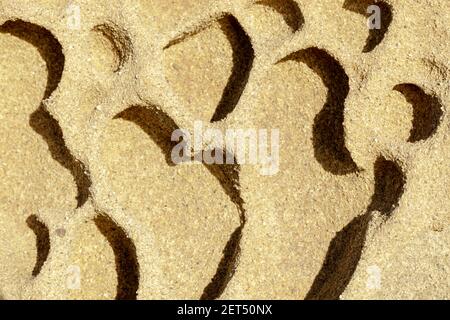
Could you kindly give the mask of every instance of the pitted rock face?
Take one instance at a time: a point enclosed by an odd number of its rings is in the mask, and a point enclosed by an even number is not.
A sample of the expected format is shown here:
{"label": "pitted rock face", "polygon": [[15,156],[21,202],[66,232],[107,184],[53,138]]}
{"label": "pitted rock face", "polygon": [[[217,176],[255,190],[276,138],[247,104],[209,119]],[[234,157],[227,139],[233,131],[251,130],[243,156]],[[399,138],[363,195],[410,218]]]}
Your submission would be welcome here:
{"label": "pitted rock face", "polygon": [[[438,0],[428,4],[407,0],[312,1],[308,0],[96,1],[45,1],[24,5],[8,0],[0,0],[0,118],[2,122],[0,174],[0,296],[5,299],[230,299],[449,298],[450,254],[448,250],[449,198],[449,66],[448,1]],[[230,129],[279,130],[279,167],[275,175],[263,176],[257,164],[173,164],[173,131],[184,128],[190,134],[197,122],[223,133]],[[203,151],[215,147],[217,154],[238,158],[237,152],[218,139],[201,143]],[[368,29],[367,19],[375,19],[380,18],[380,29]]]}

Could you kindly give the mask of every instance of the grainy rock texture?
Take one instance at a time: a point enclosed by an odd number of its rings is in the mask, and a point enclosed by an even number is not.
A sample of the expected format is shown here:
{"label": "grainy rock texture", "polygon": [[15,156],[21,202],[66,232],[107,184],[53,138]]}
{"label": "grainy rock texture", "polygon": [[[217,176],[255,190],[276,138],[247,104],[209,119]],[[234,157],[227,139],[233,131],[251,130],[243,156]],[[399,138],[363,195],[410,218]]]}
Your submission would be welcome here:
{"label": "grainy rock texture", "polygon": [[[449,116],[450,96],[450,2],[446,0],[127,0],[44,0],[34,1],[0,0],[0,297],[7,299],[450,299],[450,120]],[[231,129],[279,130],[279,169],[271,175],[263,175],[260,164],[174,164],[170,155],[177,142],[171,141],[173,131],[182,128],[192,134],[196,123],[224,134]],[[221,139],[205,139],[199,147],[205,150],[216,148],[216,154],[239,158]],[[380,29],[368,29],[367,18],[379,10]]]}

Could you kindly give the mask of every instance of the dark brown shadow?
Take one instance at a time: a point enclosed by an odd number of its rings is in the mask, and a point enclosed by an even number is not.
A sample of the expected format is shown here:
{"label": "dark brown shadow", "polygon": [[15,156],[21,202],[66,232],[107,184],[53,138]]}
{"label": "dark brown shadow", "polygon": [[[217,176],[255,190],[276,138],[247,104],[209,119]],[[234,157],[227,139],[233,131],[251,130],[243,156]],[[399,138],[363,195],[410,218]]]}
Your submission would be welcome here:
{"label": "dark brown shadow", "polygon": [[370,214],[366,213],[352,220],[347,226],[337,233],[331,242],[324,262],[321,269],[315,279],[305,299],[308,300],[337,300],[344,291],[351,279],[360,259],[370,218]]}
{"label": "dark brown shadow", "polygon": [[48,257],[50,250],[50,241],[49,230],[47,226],[42,222],[39,219],[36,215],[31,215],[27,218],[26,222],[28,226],[34,233],[36,237],[36,245],[37,253],[36,262],[32,274],[33,277],[37,276],[40,272],[44,264]]}
{"label": "dark brown shadow", "polygon": [[244,224],[245,222],[244,206],[244,202],[241,196],[240,189],[239,177],[240,171],[240,167],[237,163],[236,158],[232,156],[229,152],[224,152],[221,150],[216,149],[215,151],[221,153],[225,159],[233,157],[234,164],[211,164],[213,165],[204,164],[205,166],[210,172],[219,182],[226,193],[229,197],[236,205],[241,215],[241,223]]}
{"label": "dark brown shadow", "polygon": [[179,128],[178,127],[174,120],[161,110],[154,106],[150,106],[146,107],[142,106],[132,106],[121,112],[114,117],[114,119],[121,119],[132,122],[141,128],[157,145],[161,150],[165,157],[166,163],[170,166],[175,166],[171,158],[171,150],[179,143],[177,142],[171,141],[172,132]]}
{"label": "dark brown shadow", "polygon": [[250,38],[242,27],[237,19],[232,14],[226,14],[201,26],[192,32],[188,32],[177,38],[169,42],[163,49],[167,49],[186,40],[191,37],[208,28],[212,22],[216,21],[220,24],[221,29],[226,36],[233,50],[233,65],[231,74],[225,87],[220,101],[210,122],[220,121],[228,116],[235,108],[247,84],[253,64],[254,56],[254,50],[252,46]]}
{"label": "dark brown shadow", "polygon": [[117,25],[110,22],[101,24],[94,27],[92,31],[100,33],[104,38],[110,42],[112,48],[117,60],[117,64],[115,68],[114,72],[118,72],[122,69],[132,56],[133,49],[132,42],[126,31]]}
{"label": "dark brown shadow", "polygon": [[387,160],[380,156],[375,163],[374,167],[375,177],[375,192],[371,199],[371,203],[368,208],[368,211],[378,211],[387,217],[389,217],[398,205],[400,199],[404,191],[405,177],[403,172],[399,165],[393,161]]}
{"label": "dark brown shadow", "polygon": [[[240,252],[240,243],[242,232],[246,222],[246,216],[244,206],[244,202],[241,196],[239,178],[240,167],[236,164],[208,165],[204,165],[219,182],[224,190],[237,207],[240,214],[241,225],[233,232],[226,246],[223,251],[223,255],[215,274],[210,283],[206,286],[200,300],[214,300],[219,298],[232,278],[237,267],[238,259]],[[230,154],[221,150],[215,150],[222,153],[225,159],[230,156]],[[236,159],[234,157],[234,163],[237,163]]]}
{"label": "dark brown shadow", "polygon": [[330,244],[322,267],[315,279],[305,299],[310,300],[337,300],[348,285],[356,269],[360,259],[365,241],[366,235],[373,211],[379,211],[387,219],[395,209],[403,193],[405,180],[402,170],[397,164],[381,157],[376,160],[374,167],[375,177],[375,191],[371,201],[365,213],[355,218],[334,237]]}
{"label": "dark brown shadow", "polygon": [[[152,106],[147,107],[141,106],[132,106],[116,115],[113,119],[121,119],[132,122],[141,128],[160,149],[164,156],[167,164],[172,167],[176,165],[171,158],[172,149],[180,142],[171,141],[172,133],[180,127],[165,113],[156,107]],[[203,164],[220,183],[225,192],[238,207],[241,213],[243,212],[243,201],[240,195],[239,188],[239,166],[236,164],[225,164],[219,165],[215,164],[211,165]],[[224,159],[229,154],[225,152]],[[196,155],[193,155],[191,159],[193,161]],[[221,149],[217,151],[223,153]]]}
{"label": "dark brown shadow", "polygon": [[[217,180],[230,199],[236,206],[239,211],[241,224],[231,236],[223,252],[224,254],[214,277],[205,289],[201,299],[216,299],[220,296],[233,275],[239,252],[239,243],[245,222],[244,203],[239,190],[239,166],[236,164],[208,165],[203,163],[198,165],[204,165],[208,170]],[[164,155],[166,162],[169,166],[175,166],[171,158],[172,149],[179,143],[171,141],[172,132],[180,127],[166,114],[154,106],[149,107],[133,106],[115,116],[114,119],[121,119],[129,121],[140,127],[158,146]],[[228,153],[221,150],[215,150],[215,152],[221,152],[224,159],[231,156]],[[192,155],[191,161],[195,160],[195,155]]]}
{"label": "dark brown shadow", "polygon": [[435,133],[440,123],[440,120],[443,114],[443,107],[438,98],[432,95],[427,94],[419,86],[412,84],[399,84],[394,87],[394,90],[400,92],[413,107],[413,118],[412,127],[408,141],[409,142],[415,142],[428,139]]}
{"label": "dark brown shadow", "polygon": [[328,90],[327,99],[323,108],[316,116],[314,120],[313,133],[312,137],[315,157],[325,170],[336,175],[343,175],[359,171],[348,150],[345,145],[344,116],[345,101],[349,92],[349,79],[345,71],[338,61],[322,49],[312,47],[294,53],[281,60],[279,63],[285,62],[290,60],[300,62],[305,64],[315,72],[322,80]]}
{"label": "dark brown shadow", "polygon": [[385,2],[381,1],[369,0],[346,0],[343,6],[346,9],[362,15],[363,15],[369,19],[370,15],[367,10],[370,5],[376,5],[380,8],[381,18],[381,29],[369,29],[369,34],[362,52],[367,53],[373,51],[383,40],[388,30],[393,18],[391,6]]}
{"label": "dark brown shadow", "polygon": [[[50,31],[44,28],[34,24],[20,20],[6,21],[0,28],[0,33],[8,33],[34,46],[38,51],[46,64],[47,70],[47,82],[46,89],[44,93],[43,100],[48,99],[58,86],[61,79],[64,68],[65,58],[60,44]],[[45,109],[42,102],[38,109],[30,115],[29,123],[35,132],[42,136],[48,145],[52,158],[57,161],[64,167],[70,171],[74,178],[77,185],[78,192],[77,199],[77,206],[80,207],[86,202],[89,196],[89,188],[91,184],[89,178],[85,172],[85,167],[75,159],[67,148],[64,141],[62,131],[58,123]]]}
{"label": "dark brown shadow", "polygon": [[44,61],[45,61],[48,72],[47,77],[47,84],[43,99],[47,99],[58,86],[61,79],[64,68],[65,58],[62,52],[62,48],[59,42],[50,31],[40,26],[20,20],[10,20],[0,26],[0,33],[7,33],[29,43],[36,48]]}
{"label": "dark brown shadow", "polygon": [[291,28],[293,32],[299,31],[305,22],[304,17],[298,5],[295,1],[291,0],[261,0],[254,3],[260,5],[266,6],[273,9],[277,12],[282,15],[287,25]]}
{"label": "dark brown shadow", "polygon": [[63,133],[57,121],[53,118],[51,114],[44,109],[42,105],[30,115],[29,123],[33,130],[41,136],[46,142],[52,157],[55,160],[65,168],[71,172],[77,186],[77,207],[83,206],[88,199],[90,194],[89,190],[91,183],[89,176],[87,175],[85,166],[74,157],[66,146],[63,136]]}
{"label": "dark brown shadow", "polygon": [[117,285],[117,291],[116,300],[136,300],[137,296],[137,291],[139,287],[139,265],[136,253],[136,249],[133,242],[122,228],[113,221],[110,217],[105,214],[99,214],[94,219],[96,226],[108,241],[112,248],[115,256],[115,260],[118,284]]}
{"label": "dark brown shadow", "polygon": [[250,37],[246,33],[236,18],[231,15],[227,15],[219,20],[221,28],[231,45],[233,50],[233,66],[231,75],[223,92],[222,97],[211,120],[211,122],[219,121],[227,117],[235,108],[247,84],[253,64],[254,56],[254,50],[252,46]]}
{"label": "dark brown shadow", "polygon": [[244,225],[243,224],[235,230],[231,236],[226,246],[223,251],[223,256],[220,262],[216,272],[210,283],[206,286],[200,299],[201,300],[214,300],[219,298],[227,286],[229,282],[232,278],[235,272],[240,251],[240,242]]}

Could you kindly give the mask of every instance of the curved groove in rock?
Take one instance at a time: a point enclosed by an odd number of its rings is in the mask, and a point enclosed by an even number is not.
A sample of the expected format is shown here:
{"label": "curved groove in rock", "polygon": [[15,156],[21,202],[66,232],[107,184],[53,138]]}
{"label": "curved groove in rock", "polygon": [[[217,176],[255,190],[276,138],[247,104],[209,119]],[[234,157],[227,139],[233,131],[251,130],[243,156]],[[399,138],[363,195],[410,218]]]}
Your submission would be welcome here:
{"label": "curved groove in rock", "polygon": [[[239,180],[240,167],[237,163],[237,161],[233,156],[235,164],[216,164],[212,165],[204,164],[205,166],[210,172],[220,183],[225,192],[236,205],[241,215],[241,223],[245,224],[246,221],[244,205],[244,202],[241,196]],[[228,152],[223,152],[223,150],[217,150],[216,148],[216,152],[222,152],[224,158],[226,159],[231,158],[231,154]]]}
{"label": "curved groove in rock", "polygon": [[223,256],[220,262],[216,272],[210,283],[206,286],[200,299],[201,300],[214,300],[219,298],[227,286],[229,282],[232,278],[234,274],[237,267],[238,258],[240,253],[240,242],[244,225],[243,224],[235,230],[232,234],[228,242],[223,251]]}
{"label": "curved groove in rock", "polygon": [[[44,28],[34,24],[20,20],[6,21],[0,28],[0,33],[7,33],[29,43],[35,47],[45,62],[48,72],[46,89],[42,100],[48,99],[59,84],[63,73],[65,60],[61,45],[51,32]],[[80,207],[86,202],[89,196],[89,188],[91,183],[86,173],[84,165],[77,161],[66,147],[63,137],[62,131],[58,123],[45,108],[42,102],[38,109],[30,115],[29,123],[35,132],[42,136],[46,142],[52,157],[64,167],[70,171],[74,178],[78,189],[77,202],[77,206]]]}
{"label": "curved groove in rock", "polygon": [[394,90],[400,92],[413,107],[413,121],[409,139],[408,142],[416,142],[421,140],[425,140],[432,136],[436,131],[440,123],[441,116],[443,115],[443,107],[438,98],[432,95],[427,94],[419,86],[412,84],[399,84],[394,87]]}
{"label": "curved groove in rock", "polygon": [[373,51],[383,40],[388,30],[393,18],[391,6],[387,3],[383,1],[367,0],[346,0],[343,6],[346,9],[365,16],[369,18],[370,16],[367,10],[370,5],[376,5],[380,8],[381,18],[381,29],[369,29],[369,34],[362,52],[367,53]]}
{"label": "curved groove in rock", "polygon": [[114,72],[119,72],[130,59],[132,55],[132,42],[126,31],[121,28],[115,24],[111,23],[106,23],[95,26],[92,30],[95,32],[97,32],[104,36],[110,43],[117,60]]}
{"label": "curved groove in rock", "polygon": [[371,203],[368,208],[368,211],[378,211],[388,218],[398,205],[400,199],[404,191],[405,177],[403,172],[399,165],[393,161],[387,160],[380,156],[376,161],[374,166],[375,178],[375,192],[371,199]]}
{"label": "curved groove in rock", "polygon": [[295,1],[291,0],[262,0],[255,2],[255,4],[265,6],[274,10],[283,16],[283,18],[288,26],[290,27],[293,32],[299,31],[305,22],[304,17],[298,5]]}
{"label": "curved groove in rock", "polygon": [[85,166],[74,157],[66,146],[61,128],[56,120],[41,105],[37,110],[30,115],[29,123],[35,132],[42,136],[42,137],[46,142],[52,157],[55,160],[65,168],[70,171],[77,185],[77,207],[79,208],[83,206],[89,198],[91,182],[86,170]]}
{"label": "curved groove in rock", "polygon": [[352,220],[349,224],[336,234],[330,244],[322,267],[315,279],[305,299],[308,300],[337,300],[344,291],[351,279],[359,262],[364,244],[370,219],[370,215],[366,213]]}
{"label": "curved groove in rock", "polygon": [[35,277],[39,274],[44,264],[48,257],[50,250],[50,241],[49,230],[47,226],[42,222],[39,219],[36,215],[31,215],[27,218],[26,222],[28,226],[34,233],[36,237],[36,245],[37,253],[36,262],[34,268],[32,272],[32,276]]}
{"label": "curved groove in rock", "polygon": [[[215,274],[210,283],[206,286],[200,299],[201,300],[214,300],[220,298],[225,289],[232,278],[237,267],[240,250],[240,241],[242,236],[242,232],[245,226],[246,220],[246,215],[244,207],[244,202],[241,196],[239,181],[239,173],[240,169],[239,165],[222,164],[224,165],[205,165],[209,171],[213,174],[220,183],[227,194],[236,205],[240,213],[241,224],[232,234],[226,246],[223,251],[223,255]],[[228,152],[224,152],[225,157],[229,156]]]}
{"label": "curved groove in rock", "polygon": [[327,99],[323,108],[316,116],[314,120],[313,133],[313,139],[314,155],[316,159],[326,171],[336,175],[343,175],[360,171],[353,160],[349,151],[345,146],[344,115],[345,101],[349,92],[349,79],[345,71],[338,61],[324,50],[312,47],[294,53],[281,60],[279,63],[285,62],[290,60],[300,62],[305,64],[319,76],[328,90]]}
{"label": "curved groove in rock", "polygon": [[[237,207],[240,214],[241,225],[234,231],[223,251],[223,257],[220,262],[215,275],[205,289],[201,299],[209,300],[219,298],[226,286],[233,276],[240,250],[239,244],[243,228],[246,220],[243,206],[244,202],[241,196],[239,188],[239,166],[226,164],[220,165],[211,165],[203,164],[218,181],[230,199]],[[171,155],[172,149],[178,142],[171,141],[171,136],[173,131],[179,128],[177,124],[166,114],[154,106],[147,107],[139,106],[132,106],[115,116],[114,119],[123,119],[134,123],[147,133],[152,140],[158,145],[165,157],[167,164],[171,166],[176,165],[172,162]],[[225,152],[224,157],[229,153]],[[194,160],[195,154],[192,158]]]}
{"label": "curved groove in rock", "polygon": [[164,46],[163,50],[165,50],[184,41],[190,37],[194,36],[198,34],[204,30],[210,28],[213,24],[230,15],[231,14],[225,13],[220,13],[215,15],[209,20],[200,22],[200,23],[189,30],[182,33],[175,38],[169,41],[167,45],[165,46]]}
{"label": "curved groove in rock", "polygon": [[64,68],[65,60],[61,45],[52,33],[43,27],[21,20],[9,20],[0,26],[0,33],[7,33],[29,43],[36,48],[43,59],[45,61],[48,72],[47,79],[47,84],[43,99],[44,100],[50,97],[53,92],[58,86],[62,76]]}
{"label": "curved groove in rock", "polygon": [[352,220],[349,224],[336,234],[330,244],[322,267],[315,279],[306,297],[309,300],[337,300],[346,288],[352,278],[360,259],[365,241],[368,228],[373,212],[378,210],[387,220],[397,206],[404,190],[405,178],[401,169],[395,162],[379,157],[374,164],[375,184],[375,190],[366,212]]}
{"label": "curved groove in rock", "polygon": [[235,108],[238,103],[243,92],[247,84],[253,64],[254,56],[254,51],[252,46],[250,37],[246,33],[236,18],[230,14],[219,20],[223,32],[227,37],[233,49],[233,66],[231,74],[227,84],[223,92],[222,97],[210,122],[215,122],[225,119]]}
{"label": "curved groove in rock", "polygon": [[[166,163],[170,166],[176,165],[171,158],[172,149],[180,142],[171,141],[172,132],[179,128],[175,121],[164,112],[155,106],[131,106],[115,116],[114,119],[121,119],[132,122],[138,126],[158,145],[165,157]],[[202,163],[206,167],[220,183],[225,192],[236,205],[242,216],[243,210],[243,202],[239,190],[239,166],[226,164],[220,165],[209,165]],[[243,221],[243,215],[240,220]],[[196,157],[193,155],[192,160]]]}
{"label": "curved groove in rock", "polygon": [[105,214],[99,214],[94,219],[95,224],[99,230],[107,240],[111,246],[114,252],[117,276],[117,291],[116,300],[135,300],[137,297],[137,291],[139,287],[139,265],[136,253],[136,249],[133,242],[122,228],[113,221],[110,217]]}
{"label": "curved groove in rock", "polygon": [[[211,122],[220,121],[227,117],[235,108],[247,84],[253,64],[254,56],[255,56],[250,37],[246,33],[236,18],[232,14],[227,14],[214,20],[218,22],[223,32],[229,41],[233,51],[233,65],[231,74],[225,87],[220,101],[212,117]],[[211,21],[193,32],[184,35],[179,38],[173,40],[163,49],[167,49],[177,44],[209,27]]]}
{"label": "curved groove in rock", "polygon": [[175,166],[171,158],[171,150],[179,143],[177,142],[171,141],[172,132],[179,128],[173,119],[155,106],[150,105],[146,107],[142,106],[132,106],[126,109],[115,116],[114,119],[121,119],[132,122],[138,126],[158,145],[165,157],[166,163],[170,166]]}

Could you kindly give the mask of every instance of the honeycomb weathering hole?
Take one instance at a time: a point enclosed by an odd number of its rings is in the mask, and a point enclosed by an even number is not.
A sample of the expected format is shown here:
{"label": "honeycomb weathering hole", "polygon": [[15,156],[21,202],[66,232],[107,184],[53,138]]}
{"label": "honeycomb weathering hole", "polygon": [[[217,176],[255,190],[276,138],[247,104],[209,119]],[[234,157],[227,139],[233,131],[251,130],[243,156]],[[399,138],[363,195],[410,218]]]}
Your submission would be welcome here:
{"label": "honeycomb weathering hole", "polygon": [[314,120],[313,133],[313,144],[315,157],[325,170],[337,175],[342,175],[359,171],[358,168],[353,160],[349,151],[345,146],[344,115],[345,101],[349,92],[349,79],[345,71],[338,61],[324,50],[312,47],[294,53],[281,60],[280,63],[292,60],[306,64],[311,69],[320,77],[328,90],[326,103],[322,109],[317,115]]}
{"label": "honeycomb weathering hole", "polygon": [[307,294],[306,299],[321,299],[334,300],[338,299],[348,285],[359,263],[364,245],[369,224],[371,220],[372,212],[377,211],[381,213],[387,220],[390,216],[397,206],[404,191],[405,177],[403,172],[397,163],[379,156],[374,165],[374,170],[375,190],[366,212],[352,220],[349,224],[336,234],[330,244],[322,267],[315,279],[312,286]]}
{"label": "honeycomb weathering hole", "polygon": [[308,300],[337,300],[344,291],[351,279],[355,271],[361,256],[370,217],[368,214],[363,214],[350,222],[347,226],[337,233],[330,244],[322,267],[315,279],[305,299]]}
{"label": "honeycomb weathering hole", "polygon": [[177,124],[166,114],[154,106],[145,107],[141,106],[133,106],[126,109],[115,116],[114,119],[122,119],[133,123],[140,127],[158,146],[163,154],[165,155],[166,163],[170,166],[174,166],[171,157],[171,151],[176,144],[176,142],[172,142],[171,139],[172,132],[178,128]]}
{"label": "honeycomb weathering hole", "polygon": [[[85,203],[88,192],[79,177],[84,177],[84,171],[65,146],[62,131],[58,123],[45,108],[43,101],[50,98],[59,85],[64,70],[65,60],[61,45],[51,32],[41,26],[21,20],[10,20],[0,26],[0,32],[2,40],[2,57],[8,62],[2,66],[9,76],[2,86],[3,99],[2,120],[5,125],[2,129],[2,134],[11,138],[12,142],[2,142],[2,164],[13,160],[15,165],[9,165],[8,170],[2,178],[6,192],[1,194],[9,211],[33,231],[36,239],[36,256],[33,269],[31,273],[33,277],[38,276],[48,257],[50,249],[49,229],[34,215],[21,217],[22,215],[52,206],[70,210]],[[3,47],[3,41],[10,45]],[[72,174],[75,184],[68,173]],[[14,91],[10,88],[14,84]]]}
{"label": "honeycomb weathering hole", "polygon": [[89,198],[91,182],[86,170],[85,166],[74,157],[66,146],[61,128],[56,120],[41,106],[37,110],[30,115],[29,123],[33,130],[43,138],[47,144],[53,159],[59,163],[71,173],[77,186],[77,207],[82,207]]}
{"label": "honeycomb weathering hole", "polygon": [[283,16],[283,18],[286,23],[291,29],[294,32],[298,31],[303,25],[305,21],[302,13],[299,6],[295,1],[291,0],[262,0],[254,2],[256,4],[265,6],[271,8]]}
{"label": "honeycomb weathering hole", "polygon": [[435,133],[440,123],[443,112],[443,107],[438,98],[432,95],[426,93],[419,86],[412,84],[399,84],[394,87],[394,90],[399,91],[413,107],[413,117],[412,128],[410,132],[409,142],[415,142],[428,139]]}
{"label": "honeycomb weathering hole", "polygon": [[122,29],[114,23],[106,23],[95,26],[92,30],[103,36],[109,43],[112,51],[115,57],[114,66],[113,65],[114,72],[119,72],[131,58],[133,52],[131,40],[126,31]]}
{"label": "honeycomb weathering hole", "polygon": [[58,86],[61,79],[64,68],[65,58],[62,52],[62,48],[59,42],[50,31],[38,25],[20,20],[10,20],[0,26],[0,33],[8,33],[31,44],[37,49],[44,60],[48,69],[46,90],[44,94],[43,100],[48,98]]}
{"label": "honeycomb weathering hole", "polygon": [[367,17],[371,16],[366,10],[372,5],[377,5],[380,9],[381,26],[380,29],[369,29],[369,34],[362,52],[367,53],[373,51],[383,40],[388,30],[393,18],[391,6],[387,3],[383,1],[367,0],[346,0],[343,6],[346,9],[358,13]]}
{"label": "honeycomb weathering hole", "polygon": [[252,46],[250,37],[246,33],[236,18],[231,15],[229,15],[219,20],[222,30],[227,37],[233,49],[233,66],[231,75],[225,88],[221,99],[211,120],[211,122],[219,121],[223,119],[234,110],[247,84],[253,63],[254,57],[254,51]]}
{"label": "honeycomb weathering hole", "polygon": [[[132,106],[117,114],[113,119],[122,119],[134,123],[144,131],[158,146],[165,157],[167,165],[171,166],[175,166],[171,158],[171,153],[177,142],[171,141],[171,136],[174,130],[180,129],[174,120],[165,113],[154,106],[145,107],[143,106]],[[230,165],[226,164],[220,165],[211,165],[203,164],[217,180],[230,198],[237,206],[242,215],[241,219],[244,223],[243,208],[243,202],[239,190],[239,165]],[[216,152],[221,152],[226,155],[228,153],[221,150],[216,150]]]}
{"label": "honeycomb weathering hole", "polygon": [[[205,165],[206,169],[214,176],[230,199],[235,204],[239,211],[241,224],[231,235],[223,251],[223,255],[215,273],[210,282],[205,288],[201,298],[205,300],[212,300],[220,297],[234,273],[239,252],[239,244],[243,227],[245,223],[245,217],[243,203],[239,189],[239,167],[236,165]],[[158,146],[165,157],[166,163],[170,166],[174,166],[170,157],[171,151],[174,146],[171,140],[171,133],[178,127],[174,121],[163,112],[154,107],[150,107],[133,106],[118,114],[114,119],[121,119],[132,122],[142,129]],[[219,149],[215,152],[221,152]]]}
{"label": "honeycomb weathering hole", "polygon": [[108,216],[104,214],[99,214],[94,219],[95,224],[99,230],[108,241],[112,248],[115,256],[116,269],[117,275],[117,291],[116,300],[135,300],[137,297],[137,291],[139,287],[139,265],[136,253],[136,248],[133,242],[122,228],[118,225]]}
{"label": "honeycomb weathering hole", "polygon": [[211,27],[214,22],[218,23],[221,31],[225,36],[231,47],[232,51],[232,66],[230,75],[222,92],[220,100],[215,108],[215,112],[209,121],[214,122],[222,120],[235,109],[246,86],[251,72],[255,55],[250,38],[237,20],[233,15],[227,14],[219,18],[204,25],[194,32],[188,33],[170,42],[165,48],[165,50],[187,40],[191,37],[198,34],[202,31]]}
{"label": "honeycomb weathering hole", "polygon": [[[214,298],[220,295],[233,273],[238,249],[238,242],[234,233],[243,223],[243,215],[241,211],[242,200],[236,187],[238,174],[235,167],[217,166],[207,166],[200,163],[189,165],[174,165],[171,158],[171,152],[174,144],[171,140],[172,132],[179,127],[167,114],[155,106],[132,106],[119,113],[111,121],[105,132],[101,153],[111,187],[117,196],[119,202],[132,215],[137,214],[144,226],[153,229],[155,244],[161,257],[161,267],[167,271],[166,277],[171,285],[171,290],[177,289],[176,295],[198,300],[203,294],[206,287],[208,298]],[[189,277],[180,280],[180,274],[189,274]],[[184,239],[181,245],[175,239]]]}
{"label": "honeycomb weathering hole", "polygon": [[[31,44],[36,48],[46,64],[47,70],[47,83],[43,98],[43,100],[48,99],[60,83],[64,68],[65,60],[61,45],[51,32],[44,28],[34,24],[20,20],[12,20],[4,23],[0,28],[0,33],[7,33]],[[29,124],[46,142],[53,159],[70,171],[74,178],[77,185],[78,192],[77,199],[78,207],[81,207],[87,200],[89,193],[90,181],[85,172],[84,166],[76,160],[67,148],[64,141],[62,131],[58,123],[44,107],[43,103],[30,115]]]}

